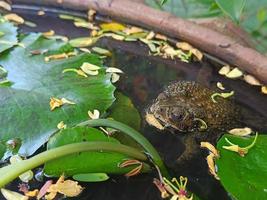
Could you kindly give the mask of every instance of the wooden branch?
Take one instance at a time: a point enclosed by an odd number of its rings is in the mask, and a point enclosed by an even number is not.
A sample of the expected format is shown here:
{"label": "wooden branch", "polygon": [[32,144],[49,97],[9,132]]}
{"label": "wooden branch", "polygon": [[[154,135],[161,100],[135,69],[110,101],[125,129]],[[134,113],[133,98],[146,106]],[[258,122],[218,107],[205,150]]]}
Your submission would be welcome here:
{"label": "wooden branch", "polygon": [[175,16],[168,13],[153,9],[141,3],[129,0],[63,0],[63,3],[59,4],[54,0],[45,0],[41,1],[29,0],[13,0],[14,3],[22,2],[29,4],[35,4],[59,6],[64,8],[68,8],[80,10],[86,10],[89,8],[96,10],[100,13],[110,16],[115,19],[154,30],[175,38],[185,41],[202,50],[223,60],[231,65],[237,66],[247,72],[252,74],[266,84],[267,82],[267,57],[266,57],[255,50],[241,45],[231,38],[215,31],[201,26],[189,21]]}

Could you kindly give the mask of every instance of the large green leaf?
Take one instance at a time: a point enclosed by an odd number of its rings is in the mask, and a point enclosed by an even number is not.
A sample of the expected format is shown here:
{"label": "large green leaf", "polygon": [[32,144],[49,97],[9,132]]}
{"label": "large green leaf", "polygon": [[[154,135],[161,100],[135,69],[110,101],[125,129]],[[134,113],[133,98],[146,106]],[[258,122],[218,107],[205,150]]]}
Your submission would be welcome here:
{"label": "large green leaf", "polygon": [[215,0],[217,4],[225,14],[231,17],[234,21],[238,22],[243,11],[246,1],[247,0]]}
{"label": "large green leaf", "polygon": [[230,145],[224,140],[227,138],[232,142],[239,145],[240,147],[244,147],[252,143],[253,138],[243,138],[230,135],[225,135],[218,141],[217,148],[219,149],[221,157],[216,162],[218,169],[218,174],[222,183],[225,188],[234,198],[239,200],[248,199],[267,199],[267,187],[266,183],[267,177],[267,135],[259,135],[256,143],[243,158],[236,153],[226,150],[221,147]]}
{"label": "large green leaf", "polygon": [[[129,158],[119,153],[97,152],[86,152],[84,153],[76,154],[58,159],[45,164],[44,170],[47,175],[52,176],[59,176],[63,173],[68,176],[77,174],[90,173],[125,173],[129,171],[129,168],[119,168],[118,164],[124,160]],[[80,127],[70,128],[61,131],[52,137],[47,144],[47,148],[49,149],[61,146],[66,144],[75,143],[86,141],[92,142],[97,141],[119,143],[116,139],[107,136],[102,132],[94,128]]]}
{"label": "large green leaf", "polygon": [[[18,153],[28,156],[35,152],[39,147],[45,143],[48,139],[57,129],[57,124],[62,120],[69,126],[73,125],[87,119],[87,111],[97,109],[102,113],[111,105],[114,100],[113,92],[115,88],[110,81],[110,75],[105,74],[104,69],[101,69],[99,75],[86,77],[80,76],[73,72],[61,73],[65,68],[79,68],[83,62],[89,62],[97,65],[102,66],[101,59],[96,55],[86,53],[62,60],[56,60],[48,62],[44,62],[44,55],[31,56],[30,51],[38,49],[46,49],[51,50],[54,54],[57,50],[61,51],[70,50],[69,46],[62,42],[46,39],[38,34],[30,34],[22,39],[21,43],[23,43],[26,48],[18,46],[9,53],[7,52],[0,57],[0,63],[8,72],[7,79],[13,83],[11,87],[0,87],[0,125],[1,129],[0,140],[2,144],[11,139],[17,138],[21,140],[22,144]],[[49,102],[51,97],[61,98],[65,98],[76,103],[75,105],[65,105],[50,112]],[[0,155],[2,158],[4,152],[2,151]]]}
{"label": "large green leaf", "polygon": [[[109,113],[110,113],[108,117],[110,117],[115,120],[123,123],[135,129],[136,130],[140,130],[141,126],[141,117],[138,110],[135,107],[130,98],[126,96],[120,92],[116,92],[115,94],[116,100],[111,107],[110,106]],[[140,145],[134,140],[128,136],[120,132],[116,132],[112,135],[122,143],[133,147],[141,149]]]}
{"label": "large green leaf", "polygon": [[140,115],[138,111],[133,104],[130,98],[119,92],[116,92],[115,94],[116,100],[110,109],[110,113],[109,117],[110,117],[131,127],[135,129],[136,130],[140,130],[141,123],[141,119]]}
{"label": "large green leaf", "polygon": [[10,48],[16,44],[17,44],[17,27],[15,27],[12,23],[5,21],[0,17],[0,53]]}

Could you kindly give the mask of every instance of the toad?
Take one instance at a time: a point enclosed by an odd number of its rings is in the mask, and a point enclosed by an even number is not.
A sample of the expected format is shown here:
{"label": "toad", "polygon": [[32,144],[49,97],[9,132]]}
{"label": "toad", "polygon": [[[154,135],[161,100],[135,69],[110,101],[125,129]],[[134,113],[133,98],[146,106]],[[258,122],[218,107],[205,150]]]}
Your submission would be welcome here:
{"label": "toad", "polygon": [[200,141],[208,141],[212,143],[215,143],[221,135],[226,131],[241,125],[238,121],[239,114],[239,109],[230,98],[216,97],[216,101],[212,100],[212,95],[216,92],[195,82],[185,81],[181,81],[172,83],[166,87],[164,91],[160,93],[146,112],[146,120],[149,124],[154,126],[159,129],[169,131],[173,133],[183,133],[189,136],[185,138],[186,150],[179,159],[188,159],[199,146]]}

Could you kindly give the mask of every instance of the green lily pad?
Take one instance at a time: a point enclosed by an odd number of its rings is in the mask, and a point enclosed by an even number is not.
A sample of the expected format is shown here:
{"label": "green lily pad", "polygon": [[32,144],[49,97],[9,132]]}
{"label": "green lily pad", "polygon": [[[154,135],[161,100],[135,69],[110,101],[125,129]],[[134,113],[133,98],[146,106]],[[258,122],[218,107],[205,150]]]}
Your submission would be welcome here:
{"label": "green lily pad", "polygon": [[[86,152],[82,153],[76,154],[68,156],[46,163],[44,169],[45,174],[49,176],[59,176],[63,173],[67,176],[86,173],[112,173],[119,174],[126,173],[132,168],[119,168],[118,165],[120,163],[124,160],[129,159],[127,156],[117,153],[105,152]],[[95,128],[79,127],[69,128],[63,130],[51,137],[47,144],[47,148],[50,149],[64,145],[72,143],[76,143],[86,141],[97,141],[117,143],[119,144],[119,141],[111,137],[107,137],[104,133]]]}
{"label": "green lily pad", "polygon": [[[141,117],[138,110],[135,107],[130,98],[126,96],[120,92],[116,92],[115,94],[116,100],[110,108],[109,110],[110,112],[109,117],[125,124],[135,129],[136,130],[140,130],[141,126]],[[114,132],[113,137],[117,139],[123,144],[131,146],[140,149],[142,149],[138,143],[128,136],[120,132]]]}
{"label": "green lily pad", "polygon": [[115,94],[116,100],[110,108],[109,110],[110,112],[109,116],[117,121],[121,122],[135,129],[136,130],[140,130],[141,122],[141,117],[138,110],[136,109],[131,100],[131,99],[120,92],[116,92]]}
{"label": "green lily pad", "polygon": [[217,148],[219,149],[221,157],[216,161],[218,168],[218,174],[220,178],[222,184],[229,193],[236,199],[267,199],[267,187],[266,183],[267,177],[267,153],[266,149],[267,141],[267,135],[259,135],[255,145],[251,148],[247,154],[243,157],[236,153],[222,148],[222,146],[230,146],[225,140],[227,137],[232,143],[237,144],[241,147],[245,147],[252,143],[254,137],[244,138],[246,137],[239,137],[227,134],[222,137],[217,144]]}
{"label": "green lily pad", "polygon": [[[38,34],[31,34],[24,37],[20,42],[24,44],[25,48],[18,46],[14,48],[11,52],[5,52],[0,58],[0,64],[8,72],[7,79],[13,83],[11,87],[0,87],[0,125],[1,129],[0,140],[2,144],[11,139],[16,138],[20,139],[22,143],[19,149],[19,153],[25,156],[31,155],[48,140],[51,135],[57,131],[57,125],[61,120],[70,127],[89,118],[86,111],[96,109],[102,113],[112,104],[115,99],[113,93],[115,88],[110,81],[110,75],[106,74],[104,69],[100,69],[100,73],[96,76],[83,77],[73,72],[62,73],[63,69],[74,68],[78,69],[84,62],[88,62],[103,67],[102,62],[99,56],[92,54],[86,53],[60,60],[54,60],[47,62],[44,61],[45,55],[31,55],[31,50],[48,49],[48,54],[60,52],[70,51],[69,45],[61,41],[51,40],[45,38]],[[49,103],[51,97],[60,98],[65,98],[76,103],[73,105],[65,105],[52,111],[50,109]],[[4,152],[1,147],[0,152],[0,157],[4,156]]]}
{"label": "green lily pad", "polygon": [[90,173],[86,174],[78,174],[73,176],[73,179],[78,181],[87,182],[100,182],[105,181],[109,179],[109,176],[107,174],[103,173]]}
{"label": "green lily pad", "polygon": [[17,44],[17,27],[12,24],[12,23],[2,20],[0,20],[0,30],[1,34],[0,41],[0,53],[12,47]]}

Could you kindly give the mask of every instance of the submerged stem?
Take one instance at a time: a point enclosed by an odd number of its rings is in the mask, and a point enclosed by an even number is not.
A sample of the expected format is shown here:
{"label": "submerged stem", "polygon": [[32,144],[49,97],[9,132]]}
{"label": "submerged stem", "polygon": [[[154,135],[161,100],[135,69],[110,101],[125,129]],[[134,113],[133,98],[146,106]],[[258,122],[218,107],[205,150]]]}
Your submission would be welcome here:
{"label": "submerged stem", "polygon": [[0,168],[0,188],[17,178],[21,174],[29,170],[39,166],[47,162],[58,158],[64,156],[80,152],[91,151],[96,151],[101,152],[105,151],[112,152],[121,153],[141,161],[147,161],[147,156],[143,153],[136,149],[125,145],[115,143],[105,142],[83,142],[81,143],[75,143],[66,145],[52,149],[48,150],[30,158],[26,160]]}
{"label": "submerged stem", "polygon": [[86,126],[95,127],[104,126],[113,128],[118,130],[124,133],[129,136],[142,146],[146,152],[150,155],[153,160],[154,163],[159,167],[161,172],[165,177],[169,177],[168,172],[162,160],[157,151],[145,137],[141,134],[132,128],[120,122],[114,120],[106,119],[96,119],[92,120],[88,120],[81,123],[76,126]]}

